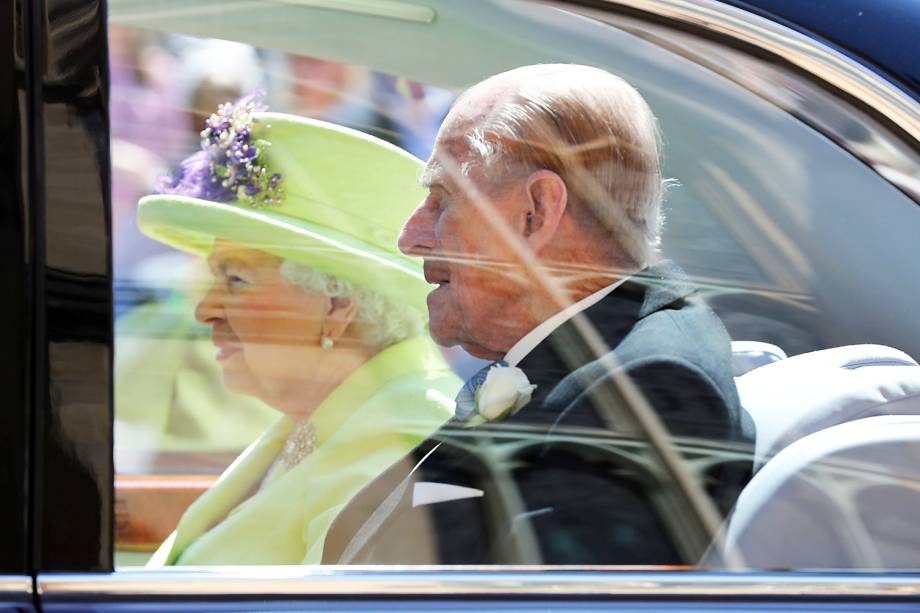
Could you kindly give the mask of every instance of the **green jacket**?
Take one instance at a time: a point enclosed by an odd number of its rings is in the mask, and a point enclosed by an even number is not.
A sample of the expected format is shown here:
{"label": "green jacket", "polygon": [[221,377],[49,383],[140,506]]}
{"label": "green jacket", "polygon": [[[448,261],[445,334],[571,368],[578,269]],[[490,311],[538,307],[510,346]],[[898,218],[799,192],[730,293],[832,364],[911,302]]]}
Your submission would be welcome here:
{"label": "green jacket", "polygon": [[175,565],[225,565],[320,564],[325,534],[339,511],[360,489],[409,452],[451,416],[460,380],[451,372],[434,344],[426,337],[417,337],[390,347],[377,354],[342,383],[316,410],[310,419],[315,428],[317,449],[289,472],[275,462],[294,423],[283,416],[239,456],[214,485],[188,508],[174,531],[153,556],[148,566]]}

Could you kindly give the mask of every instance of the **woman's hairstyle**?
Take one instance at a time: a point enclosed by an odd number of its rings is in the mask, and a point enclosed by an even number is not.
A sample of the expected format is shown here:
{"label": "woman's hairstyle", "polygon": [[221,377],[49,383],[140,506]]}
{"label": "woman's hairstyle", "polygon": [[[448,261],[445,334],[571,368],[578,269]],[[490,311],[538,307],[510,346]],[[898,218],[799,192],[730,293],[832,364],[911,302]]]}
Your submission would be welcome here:
{"label": "woman's hairstyle", "polygon": [[356,320],[360,325],[364,341],[371,346],[382,349],[401,341],[424,334],[426,325],[425,316],[416,309],[406,306],[379,293],[327,274],[295,261],[285,260],[280,268],[282,276],[287,282],[311,292],[317,292],[329,298],[351,298],[358,306]]}

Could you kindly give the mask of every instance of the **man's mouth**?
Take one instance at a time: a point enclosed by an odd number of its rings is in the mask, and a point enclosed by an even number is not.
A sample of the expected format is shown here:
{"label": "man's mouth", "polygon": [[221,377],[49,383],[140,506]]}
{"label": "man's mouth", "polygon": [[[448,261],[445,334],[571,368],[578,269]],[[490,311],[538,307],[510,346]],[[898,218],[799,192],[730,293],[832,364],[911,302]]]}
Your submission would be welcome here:
{"label": "man's mouth", "polygon": [[430,264],[426,262],[423,268],[424,276],[427,283],[442,286],[450,283],[450,276],[448,271],[435,265]]}

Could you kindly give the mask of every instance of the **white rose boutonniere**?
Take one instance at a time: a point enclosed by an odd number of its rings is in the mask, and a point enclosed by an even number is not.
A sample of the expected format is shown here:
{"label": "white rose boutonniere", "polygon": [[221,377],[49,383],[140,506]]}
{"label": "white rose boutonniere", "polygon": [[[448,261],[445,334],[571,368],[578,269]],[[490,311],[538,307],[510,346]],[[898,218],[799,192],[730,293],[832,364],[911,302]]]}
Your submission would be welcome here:
{"label": "white rose boutonniere", "polygon": [[477,414],[470,421],[470,425],[475,425],[488,421],[497,421],[514,414],[530,401],[533,393],[537,386],[531,383],[523,371],[517,367],[497,365],[489,369],[484,381],[476,392],[476,402]]}

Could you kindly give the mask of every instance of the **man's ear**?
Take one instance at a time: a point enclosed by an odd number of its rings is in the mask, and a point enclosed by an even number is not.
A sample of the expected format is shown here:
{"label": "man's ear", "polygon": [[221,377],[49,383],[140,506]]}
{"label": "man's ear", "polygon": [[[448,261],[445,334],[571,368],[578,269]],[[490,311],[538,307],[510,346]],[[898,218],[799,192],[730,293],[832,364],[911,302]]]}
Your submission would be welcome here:
{"label": "man's ear", "polygon": [[358,310],[358,306],[355,300],[345,297],[336,297],[330,299],[327,313],[322,328],[322,334],[336,341],[344,334],[348,327],[354,320]]}
{"label": "man's ear", "polygon": [[557,173],[544,169],[533,173],[528,177],[526,186],[529,203],[529,209],[524,212],[523,227],[523,237],[534,253],[539,253],[552,239],[565,212],[567,204],[567,189],[564,181]]}

